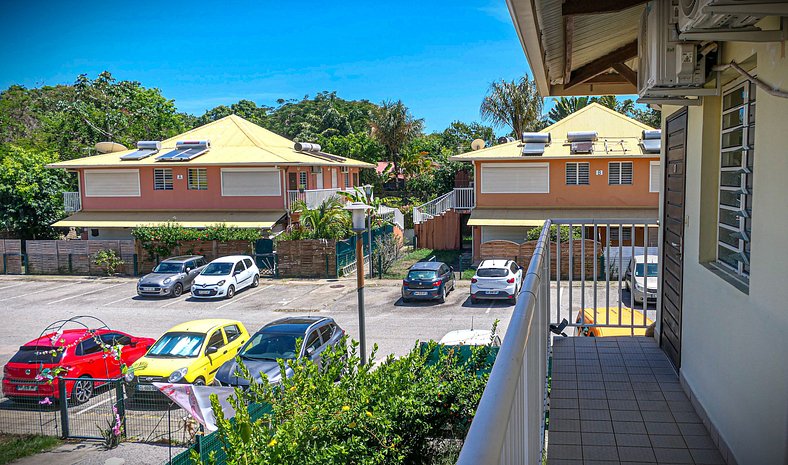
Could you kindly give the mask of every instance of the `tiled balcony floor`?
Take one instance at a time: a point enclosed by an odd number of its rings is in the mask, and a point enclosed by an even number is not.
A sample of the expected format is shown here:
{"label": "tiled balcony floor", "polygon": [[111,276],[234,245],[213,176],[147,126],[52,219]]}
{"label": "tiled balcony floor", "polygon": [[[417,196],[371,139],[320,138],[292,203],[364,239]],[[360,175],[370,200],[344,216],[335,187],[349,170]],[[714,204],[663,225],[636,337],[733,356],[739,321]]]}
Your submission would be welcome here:
{"label": "tiled balcony floor", "polygon": [[552,376],[548,439],[548,465],[557,465],[654,463],[663,464],[725,464],[701,420],[683,391],[672,365],[653,339],[644,337],[554,337],[553,342]]}

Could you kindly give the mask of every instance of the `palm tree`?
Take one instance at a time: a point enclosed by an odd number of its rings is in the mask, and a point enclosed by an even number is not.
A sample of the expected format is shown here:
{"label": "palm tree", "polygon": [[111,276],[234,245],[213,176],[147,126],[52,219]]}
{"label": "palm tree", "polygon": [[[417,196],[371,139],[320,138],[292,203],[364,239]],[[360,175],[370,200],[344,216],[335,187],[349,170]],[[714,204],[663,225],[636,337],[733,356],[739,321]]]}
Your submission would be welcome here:
{"label": "palm tree", "polygon": [[493,82],[482,102],[480,109],[480,114],[483,119],[499,126],[509,126],[512,130],[511,135],[519,138],[522,132],[540,130],[543,126],[543,120],[542,115],[543,101],[536,87],[535,80],[530,80],[526,75],[518,80],[508,81],[504,80]]}
{"label": "palm tree", "polygon": [[333,196],[326,199],[315,209],[309,209],[305,202],[299,200],[293,204],[293,212],[299,213],[299,222],[302,227],[308,231],[309,238],[316,239],[342,239],[348,235],[349,227],[349,217],[348,213],[344,208],[344,203],[337,196]]}
{"label": "palm tree", "polygon": [[372,111],[371,120],[371,131],[372,137],[379,141],[385,149],[387,157],[392,164],[395,175],[399,172],[401,160],[401,152],[404,146],[421,134],[424,126],[424,120],[414,118],[402,101],[385,101],[377,108]]}
{"label": "palm tree", "polygon": [[561,97],[555,101],[555,106],[551,108],[548,114],[548,119],[553,123],[557,122],[575,112],[586,106],[593,100],[586,96],[581,97]]}

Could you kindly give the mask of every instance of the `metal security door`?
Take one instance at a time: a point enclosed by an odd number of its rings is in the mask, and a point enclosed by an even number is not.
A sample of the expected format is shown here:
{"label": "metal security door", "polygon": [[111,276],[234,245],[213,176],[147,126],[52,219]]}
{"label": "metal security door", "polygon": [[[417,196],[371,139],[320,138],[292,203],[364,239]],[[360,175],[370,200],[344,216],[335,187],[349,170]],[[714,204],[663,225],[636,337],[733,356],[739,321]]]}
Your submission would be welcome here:
{"label": "metal security door", "polygon": [[683,269],[683,243],[684,231],[686,146],[687,132],[687,109],[685,108],[667,119],[666,124],[663,214],[662,223],[664,228],[662,249],[661,322],[660,345],[678,370],[681,364],[681,340]]}

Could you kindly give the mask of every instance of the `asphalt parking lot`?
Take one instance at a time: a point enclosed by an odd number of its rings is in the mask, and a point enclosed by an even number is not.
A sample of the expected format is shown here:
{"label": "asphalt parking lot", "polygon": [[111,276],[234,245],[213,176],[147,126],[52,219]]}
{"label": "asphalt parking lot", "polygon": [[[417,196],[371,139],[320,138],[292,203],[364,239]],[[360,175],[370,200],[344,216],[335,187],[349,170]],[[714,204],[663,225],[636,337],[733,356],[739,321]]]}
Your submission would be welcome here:
{"label": "asphalt parking lot", "polygon": [[[21,345],[37,337],[48,324],[54,321],[80,315],[90,315],[101,319],[111,328],[127,332],[133,335],[157,338],[172,326],[185,321],[204,318],[230,318],[240,320],[252,333],[268,322],[285,316],[314,314],[333,317],[354,339],[358,339],[357,297],[354,279],[331,281],[302,281],[262,280],[258,288],[241,290],[232,300],[198,300],[186,295],[176,299],[143,297],[136,296],[136,279],[50,279],[18,277],[3,277],[0,281],[0,310],[6,322],[0,326],[0,363],[5,364]],[[505,333],[513,306],[501,301],[484,302],[472,306],[468,298],[468,282],[458,282],[457,290],[450,293],[445,303],[402,303],[400,299],[400,281],[383,281],[371,280],[365,290],[366,323],[368,347],[378,343],[380,357],[388,354],[403,355],[411,349],[416,341],[437,340],[453,329],[489,329],[495,319],[500,319],[499,333]]]}

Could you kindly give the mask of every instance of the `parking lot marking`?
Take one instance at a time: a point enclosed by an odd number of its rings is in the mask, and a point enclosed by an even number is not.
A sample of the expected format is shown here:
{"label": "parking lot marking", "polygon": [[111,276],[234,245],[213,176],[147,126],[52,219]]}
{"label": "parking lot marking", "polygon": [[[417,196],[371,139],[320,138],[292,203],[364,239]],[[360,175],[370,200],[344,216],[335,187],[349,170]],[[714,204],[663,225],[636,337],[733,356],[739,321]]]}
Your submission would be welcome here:
{"label": "parking lot marking", "polygon": [[[0,299],[0,301],[4,301],[16,299],[16,298],[32,294],[32,293],[28,292],[23,294],[6,298],[2,299]],[[46,289],[47,290],[53,290],[69,286],[71,286],[75,283],[71,282],[73,283],[64,284],[64,285]]]}
{"label": "parking lot marking", "polygon": [[191,295],[186,293],[181,296],[183,298],[178,298],[172,299],[172,301],[159,307],[160,308],[164,308],[179,302],[184,301]]}
{"label": "parking lot marking", "polygon": [[257,290],[256,291],[240,297],[234,299],[216,308],[216,310],[218,310],[231,304],[239,301],[256,294],[262,291],[271,287],[273,287],[273,284],[261,288]]}
{"label": "parking lot marking", "polygon": [[124,297],[120,299],[101,305],[103,306],[108,306],[125,300],[132,299],[136,296],[131,296],[133,297]]}
{"label": "parking lot marking", "polygon": [[57,303],[75,298],[81,297],[105,290],[124,285],[129,283],[120,283],[107,287],[103,287],[92,291],[79,294],[72,296],[67,297],[46,303],[49,305]]}
{"label": "parking lot marking", "polygon": [[113,399],[109,398],[102,401],[92,405],[80,411],[76,412],[75,416],[76,415],[80,415],[85,413],[112,400]]}

